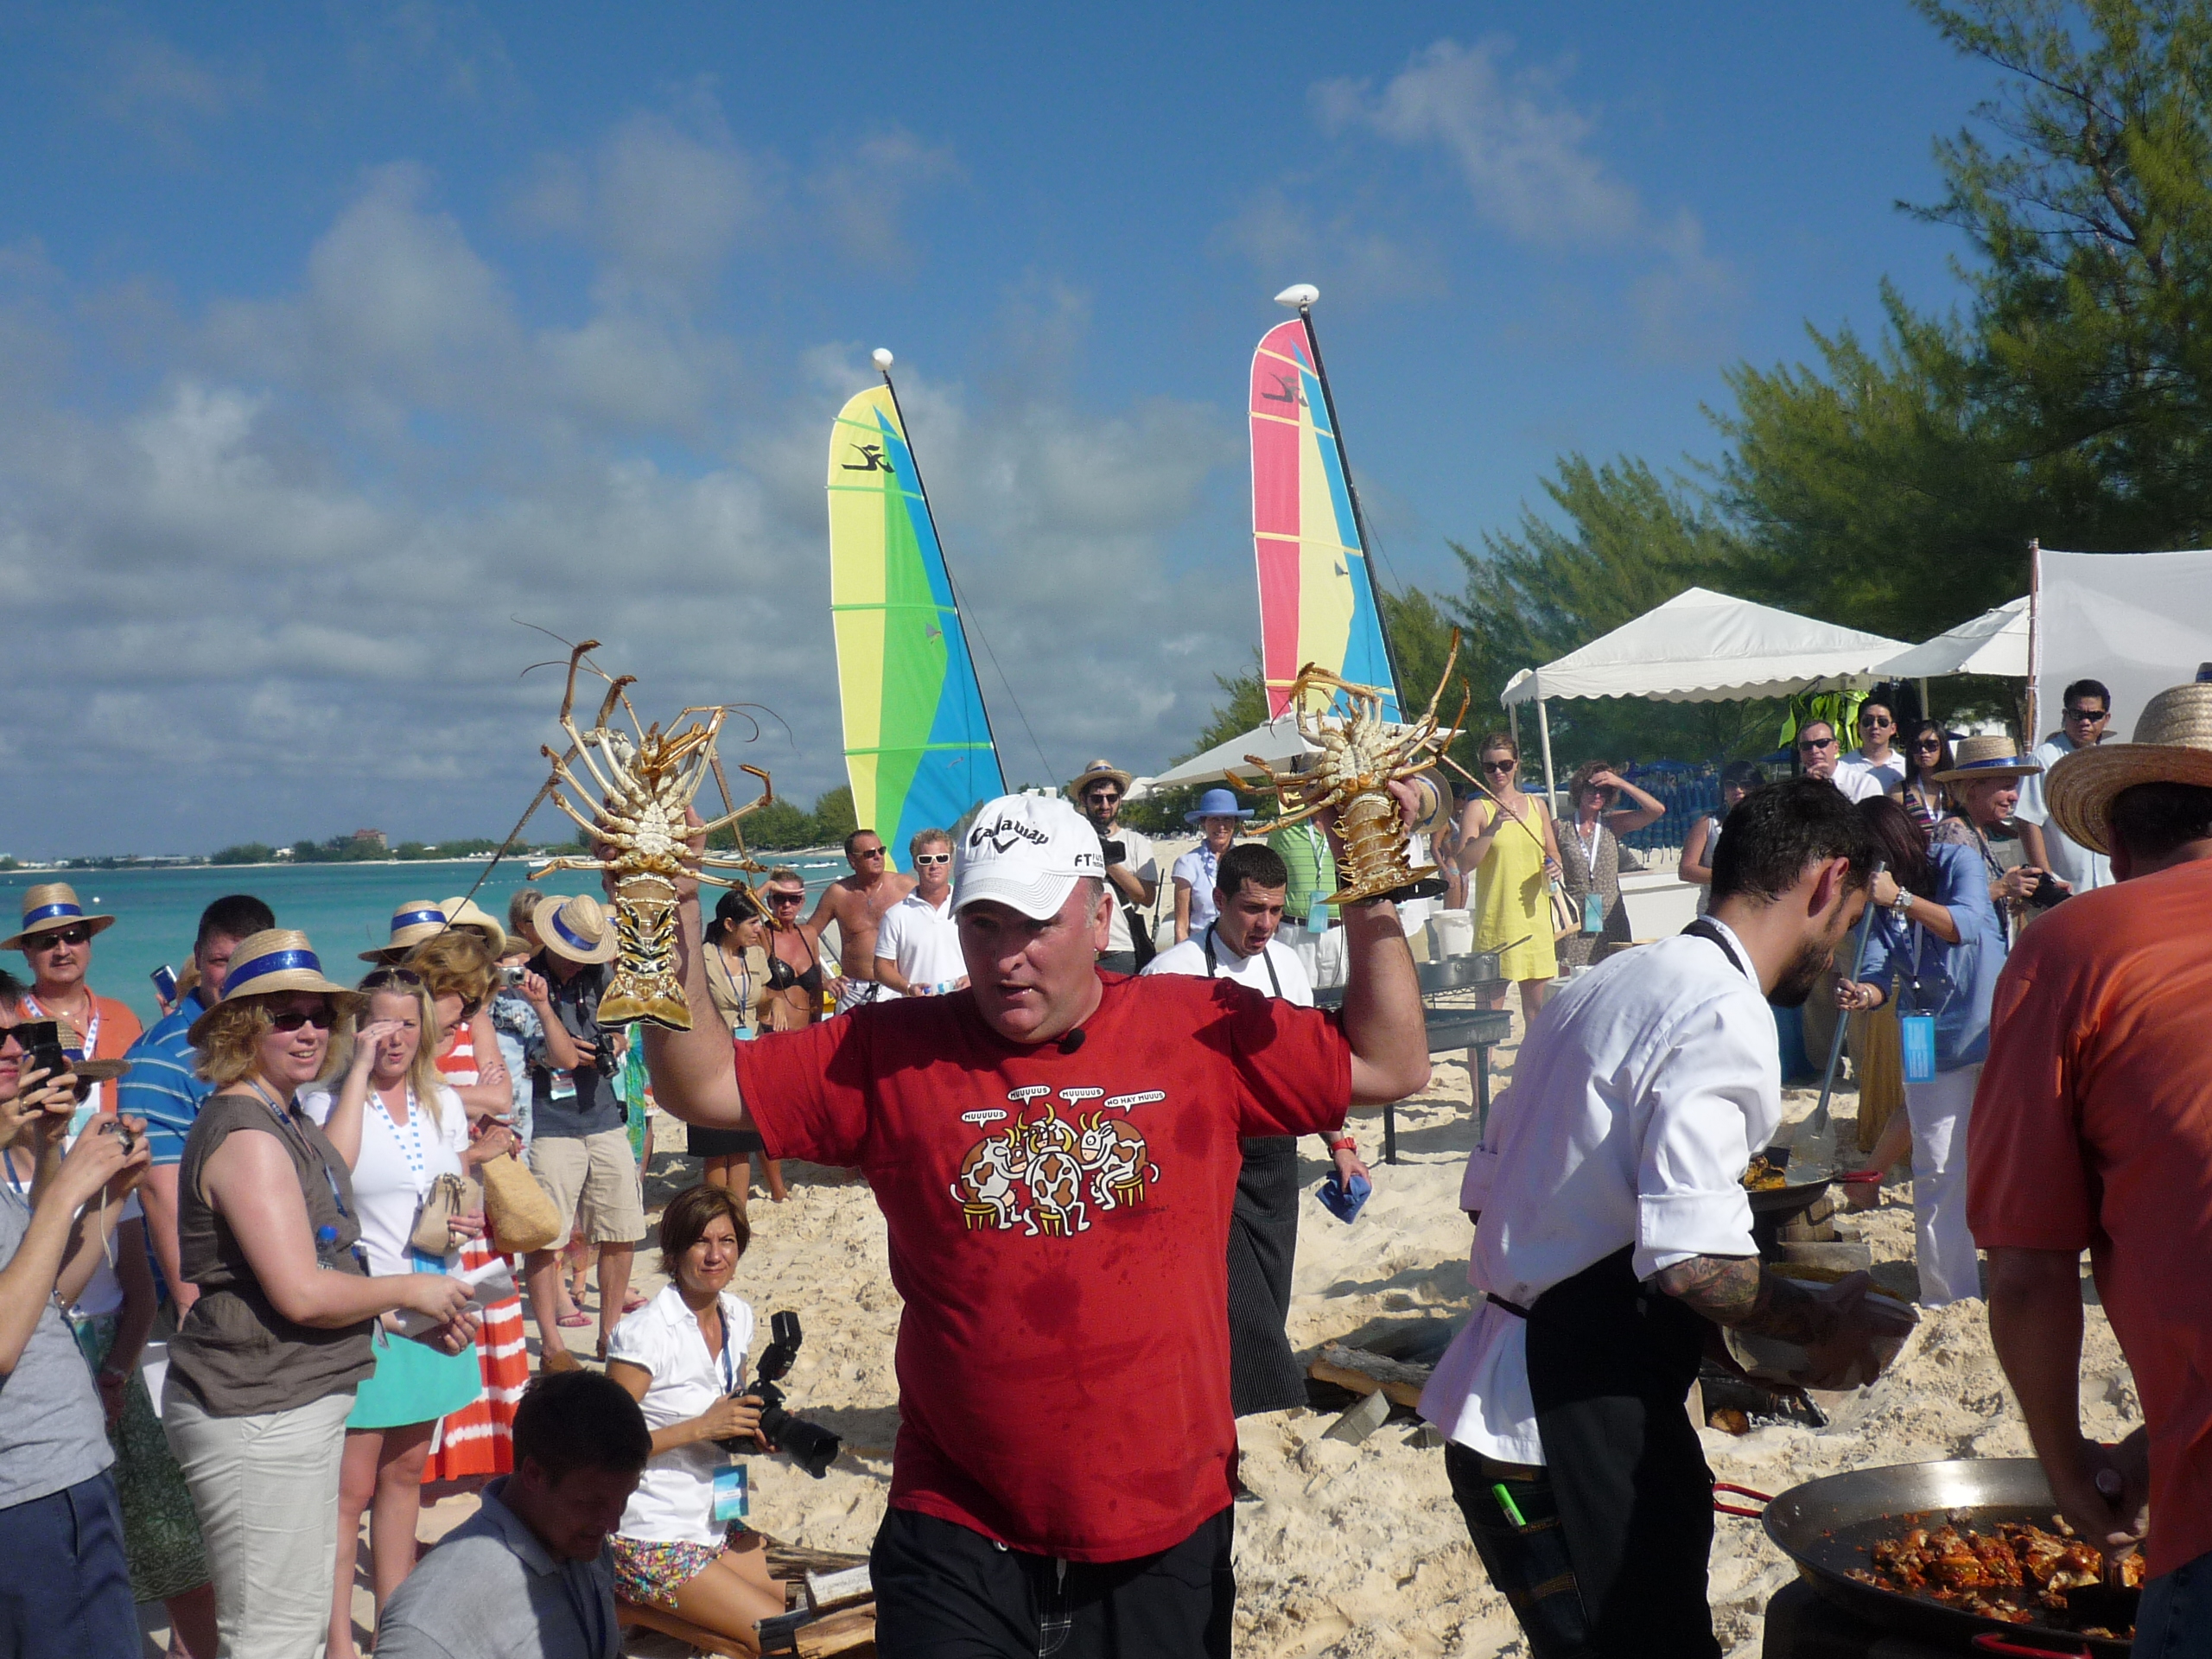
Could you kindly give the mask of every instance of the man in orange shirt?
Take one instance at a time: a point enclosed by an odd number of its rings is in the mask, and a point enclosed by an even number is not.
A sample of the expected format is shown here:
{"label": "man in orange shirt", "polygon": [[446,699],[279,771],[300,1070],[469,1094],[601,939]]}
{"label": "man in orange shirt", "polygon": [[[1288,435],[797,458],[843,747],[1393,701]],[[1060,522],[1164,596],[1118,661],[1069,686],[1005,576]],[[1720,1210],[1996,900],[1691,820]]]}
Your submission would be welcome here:
{"label": "man in orange shirt", "polygon": [[[95,995],[87,980],[92,937],[115,923],[112,916],[87,914],[67,883],[34,884],[24,891],[19,933],[0,942],[0,948],[22,950],[34,982],[33,993],[22,1004],[26,1019],[55,1019],[67,1020],[82,1037],[86,1059],[119,1059],[143,1033],[139,1020],[123,1002]],[[115,1090],[103,1083],[94,1083],[86,1100],[98,1109],[114,1111]]]}
{"label": "man in orange shirt", "polygon": [[[2063,757],[2048,776],[2047,804],[2063,830],[2081,845],[2109,855],[2119,885],[2079,896],[2038,920],[2015,947],[1996,992],[1990,1048],[1969,1128],[1969,1217],[1977,1242],[1990,1253],[1992,1337],[2059,1504],[2080,1535],[2119,1556],[2145,1542],[2149,1575],[2138,1621],[2137,1652],[2200,1654],[2212,1649],[2212,1049],[2204,1039],[2205,1009],[2212,1004],[2212,683],[2163,691],[2146,705],[2130,745],[2106,744]],[[2115,1447],[2088,1441],[2080,1432],[2078,1385],[2082,1328],[2078,1259],[2085,1248],[2110,1321],[2133,1371],[2147,1426]]]}

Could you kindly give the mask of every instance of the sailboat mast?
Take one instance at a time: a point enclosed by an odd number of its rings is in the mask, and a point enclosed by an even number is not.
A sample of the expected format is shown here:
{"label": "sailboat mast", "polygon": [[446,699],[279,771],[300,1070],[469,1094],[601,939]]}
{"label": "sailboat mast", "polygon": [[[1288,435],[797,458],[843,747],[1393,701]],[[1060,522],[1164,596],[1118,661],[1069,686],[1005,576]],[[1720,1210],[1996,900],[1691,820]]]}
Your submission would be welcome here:
{"label": "sailboat mast", "polygon": [[[915,490],[921,498],[933,525],[936,521],[910,428],[906,421],[891,371],[892,353],[880,348],[873,357],[890,397],[899,429],[906,435],[907,456],[913,471]],[[939,556],[944,561],[946,579],[953,592],[955,625],[959,628],[963,652],[972,668],[975,660],[965,623],[966,601],[958,590],[949,557],[944,556],[942,531],[938,532]],[[994,755],[996,752],[996,741],[987,700],[982,695],[978,674],[975,690]]]}
{"label": "sailboat mast", "polygon": [[1372,540],[1359,496],[1312,315],[1313,299],[1301,299],[1297,308],[1313,358],[1316,378],[1320,385],[1331,433],[1336,443],[1363,557],[1367,563],[1366,573],[1371,591],[1376,594],[1376,620],[1393,683],[1392,690],[1398,695],[1401,709],[1404,705],[1398,657],[1392,642],[1390,624],[1381,601],[1382,584],[1374,565]]}

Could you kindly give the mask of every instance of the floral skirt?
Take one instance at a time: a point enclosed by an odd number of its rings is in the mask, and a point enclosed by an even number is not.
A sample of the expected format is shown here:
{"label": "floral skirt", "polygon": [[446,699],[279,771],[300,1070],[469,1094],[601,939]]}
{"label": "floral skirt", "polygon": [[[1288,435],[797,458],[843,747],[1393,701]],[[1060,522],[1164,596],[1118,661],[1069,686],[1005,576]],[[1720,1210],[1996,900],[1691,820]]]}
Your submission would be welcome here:
{"label": "floral skirt", "polygon": [[676,1592],[734,1545],[747,1529],[742,1522],[731,1522],[723,1542],[718,1545],[682,1541],[658,1541],[641,1540],[617,1534],[611,1538],[617,1599],[635,1605],[655,1605],[670,1611],[677,1611]]}
{"label": "floral skirt", "polygon": [[[113,1468],[123,1516],[126,1554],[134,1600],[141,1604],[162,1600],[207,1585],[211,1576],[200,1526],[183,1472],[172,1452],[142,1375],[135,1370],[127,1382],[121,1419],[106,1429],[116,1459]],[[106,1316],[74,1321],[79,1344],[95,1370],[105,1362],[117,1335],[117,1319]]]}

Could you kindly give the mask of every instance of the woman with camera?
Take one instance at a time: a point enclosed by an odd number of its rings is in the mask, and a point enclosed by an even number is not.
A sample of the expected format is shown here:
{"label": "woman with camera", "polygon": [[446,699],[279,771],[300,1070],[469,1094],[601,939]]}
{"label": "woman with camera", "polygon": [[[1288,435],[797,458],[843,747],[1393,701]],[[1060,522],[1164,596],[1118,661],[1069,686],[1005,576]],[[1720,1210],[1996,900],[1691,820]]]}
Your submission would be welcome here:
{"label": "woman with camera", "polygon": [[[510,1137],[498,1127],[472,1147],[463,1102],[440,1077],[429,1052],[435,1036],[435,1013],[422,978],[410,969],[385,967],[370,973],[358,987],[367,1001],[362,1024],[335,1047],[328,1081],[302,1095],[302,1108],[323,1129],[352,1172],[365,1246],[373,1274],[452,1273],[460,1267],[461,1244],[483,1234],[481,1204],[464,1186],[466,1169],[479,1157],[505,1149]],[[423,1476],[433,1432],[440,1419],[472,1403],[482,1389],[481,1372],[474,1351],[448,1355],[381,1328],[375,1334],[375,1371],[359,1388],[347,1421],[339,1497],[338,1548],[328,1652],[334,1659],[353,1659],[353,1594],[359,1526],[364,1510],[371,1515],[372,1580],[378,1613],[412,1567]]]}
{"label": "woman with camera", "polygon": [[1986,1049],[1994,989],[2006,955],[2005,937],[1976,854],[1955,842],[1925,843],[1906,808],[1893,798],[1876,797],[1858,804],[1885,868],[1872,880],[1868,903],[1878,908],[1858,978],[1838,982],[1836,1005],[1855,1012],[1883,1007],[1894,978],[1903,1019],[1932,1018],[1932,1074],[1915,1082],[1908,1057],[1904,1113],[1893,1115],[1872,1154],[1872,1169],[1887,1170],[1911,1147],[1916,1255],[1923,1305],[1936,1306],[1980,1294],[1976,1248],[1966,1218],[1965,1169],[1968,1118]]}
{"label": "woman with camera", "polygon": [[291,1659],[321,1647],[329,1628],[345,1427],[358,1387],[375,1369],[371,1332],[381,1314],[407,1309],[440,1324],[424,1338],[448,1354],[466,1350],[475,1333],[466,1289],[454,1277],[412,1272],[372,1276],[362,1260],[360,1211],[346,1160],[302,1105],[298,1095],[324,1074],[333,1027],[354,1013],[361,999],[327,978],[305,934],[276,928],[245,939],[232,957],[223,996],[189,1031],[201,1076],[216,1085],[188,1137],[177,1180],[181,1270],[201,1291],[171,1345],[162,1424],[192,1491],[213,1572],[221,1652],[231,1659]]}
{"label": "woman with camera", "polygon": [[727,1290],[750,1237],[745,1217],[728,1188],[703,1185],[680,1192],[668,1204],[658,1229],[661,1263],[671,1281],[648,1305],[622,1320],[608,1349],[607,1374],[639,1401],[652,1434],[652,1455],[613,1540],[618,1597],[634,1605],[655,1606],[755,1651],[757,1622],[785,1611],[783,1590],[769,1577],[761,1539],[724,1510],[717,1519],[717,1471],[732,1466],[733,1455],[716,1443],[758,1435],[761,1402],[741,1391],[754,1320],[748,1305]]}

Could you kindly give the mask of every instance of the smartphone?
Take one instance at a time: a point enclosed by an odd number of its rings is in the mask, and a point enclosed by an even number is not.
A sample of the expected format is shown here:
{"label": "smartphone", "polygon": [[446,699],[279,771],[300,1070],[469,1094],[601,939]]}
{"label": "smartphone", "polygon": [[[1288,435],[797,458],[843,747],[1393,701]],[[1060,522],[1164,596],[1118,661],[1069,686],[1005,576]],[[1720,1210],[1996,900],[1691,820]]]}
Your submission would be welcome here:
{"label": "smartphone", "polygon": [[176,1001],[178,980],[175,969],[166,964],[152,972],[149,977],[162,1004],[173,1006]]}
{"label": "smartphone", "polygon": [[47,1082],[55,1074],[67,1069],[68,1059],[60,1043],[57,1021],[49,1020],[22,1022],[15,1027],[15,1035],[25,1055],[24,1071],[41,1070],[48,1073]]}

